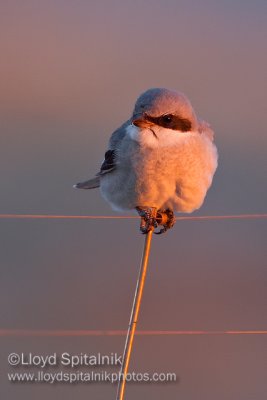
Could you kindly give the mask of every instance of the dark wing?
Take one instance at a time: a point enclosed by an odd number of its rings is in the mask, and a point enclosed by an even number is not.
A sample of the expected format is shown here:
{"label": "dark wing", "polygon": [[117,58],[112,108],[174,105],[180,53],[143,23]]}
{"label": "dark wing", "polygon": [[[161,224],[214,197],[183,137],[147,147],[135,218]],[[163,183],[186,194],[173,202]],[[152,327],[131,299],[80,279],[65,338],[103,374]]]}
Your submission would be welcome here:
{"label": "dark wing", "polygon": [[112,171],[116,168],[117,163],[116,162],[116,152],[126,134],[126,127],[130,125],[132,121],[128,120],[123,125],[113,132],[109,141],[109,150],[107,150],[105,154],[105,158],[101,166],[100,171],[97,175],[98,176],[99,176],[103,175]]}
{"label": "dark wing", "polygon": [[116,168],[115,151],[116,150],[107,150],[105,154],[105,158],[101,166],[100,171],[97,175],[103,175],[112,171]]}
{"label": "dark wing", "polygon": [[126,121],[121,127],[114,131],[110,139],[109,144],[110,149],[106,151],[104,160],[101,166],[100,171],[95,177],[84,182],[81,182],[73,186],[79,189],[89,189],[96,188],[100,186],[100,177],[116,169],[116,149],[120,144],[124,137],[126,133],[125,129],[130,123],[130,121]]}
{"label": "dark wing", "polygon": [[108,150],[105,154],[105,158],[101,166],[100,171],[94,178],[88,180],[83,182],[78,183],[73,187],[80,189],[89,189],[98,188],[100,185],[100,177],[112,171],[116,168],[115,157],[115,150]]}

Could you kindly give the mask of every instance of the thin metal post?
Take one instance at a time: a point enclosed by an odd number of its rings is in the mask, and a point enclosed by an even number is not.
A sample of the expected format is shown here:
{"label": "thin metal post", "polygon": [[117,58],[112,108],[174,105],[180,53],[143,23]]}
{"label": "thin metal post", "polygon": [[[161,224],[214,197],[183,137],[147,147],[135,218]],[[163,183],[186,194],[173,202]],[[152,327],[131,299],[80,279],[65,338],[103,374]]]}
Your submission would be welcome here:
{"label": "thin metal post", "polygon": [[134,298],[128,330],[125,345],[120,373],[120,379],[118,385],[117,395],[116,400],[124,400],[124,395],[126,380],[133,342],[135,332],[139,313],[142,296],[146,275],[151,243],[152,235],[154,228],[152,228],[146,235],[143,252],[139,273]]}

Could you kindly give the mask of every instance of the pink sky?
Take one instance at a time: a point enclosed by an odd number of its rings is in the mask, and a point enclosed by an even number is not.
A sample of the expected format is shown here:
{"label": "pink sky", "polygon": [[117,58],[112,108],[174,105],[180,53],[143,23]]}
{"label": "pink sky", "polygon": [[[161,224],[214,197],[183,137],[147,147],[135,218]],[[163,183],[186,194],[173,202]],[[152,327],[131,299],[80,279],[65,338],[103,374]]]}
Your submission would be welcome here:
{"label": "pink sky", "polygon": [[[148,87],[163,86],[185,92],[199,115],[213,125],[219,150],[219,167],[203,208],[195,215],[217,215],[266,213],[267,196],[266,185],[266,73],[267,69],[266,38],[266,2],[190,1],[78,1],[2,1],[0,17],[0,109],[2,154],[0,159],[1,189],[0,213],[90,215],[115,215],[97,191],[82,193],[72,190],[72,184],[97,172],[111,132],[129,117],[137,96]],[[0,330],[125,331],[127,325],[143,240],[138,231],[138,220],[95,221],[1,220],[1,268],[0,299],[2,306]],[[178,221],[174,229],[165,236],[153,239],[151,260],[138,329],[147,331],[266,331],[266,220],[224,221]],[[146,398],[155,400],[165,398],[236,400],[262,399],[265,395],[266,335],[160,336],[139,335],[135,342],[132,369],[176,370],[181,382],[174,385],[129,385],[127,399]],[[1,370],[10,371],[5,360],[11,351],[32,351],[46,355],[54,351],[85,352],[123,351],[123,337],[15,337],[1,336]],[[55,399],[62,395],[64,399],[105,398],[115,396],[115,387],[107,385],[56,387],[9,384],[5,376],[0,376],[3,399]]]}

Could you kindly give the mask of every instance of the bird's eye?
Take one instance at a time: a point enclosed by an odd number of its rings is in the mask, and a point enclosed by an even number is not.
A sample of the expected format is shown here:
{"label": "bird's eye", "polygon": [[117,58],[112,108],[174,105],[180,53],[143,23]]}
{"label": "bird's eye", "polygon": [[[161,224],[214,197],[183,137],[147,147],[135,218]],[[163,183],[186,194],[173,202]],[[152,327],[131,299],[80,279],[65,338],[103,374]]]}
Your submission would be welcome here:
{"label": "bird's eye", "polygon": [[162,121],[166,124],[170,124],[173,120],[173,116],[170,114],[162,116]]}

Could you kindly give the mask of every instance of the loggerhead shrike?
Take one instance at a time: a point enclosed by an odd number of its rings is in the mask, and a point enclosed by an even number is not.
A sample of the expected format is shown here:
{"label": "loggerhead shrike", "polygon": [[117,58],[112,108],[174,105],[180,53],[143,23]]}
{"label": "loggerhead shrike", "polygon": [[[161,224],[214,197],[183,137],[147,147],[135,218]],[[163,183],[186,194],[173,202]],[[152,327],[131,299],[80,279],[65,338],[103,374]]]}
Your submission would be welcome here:
{"label": "loggerhead shrike", "polygon": [[[101,194],[116,211],[136,209],[142,218],[141,231],[146,233],[159,223],[164,226],[158,233],[164,232],[174,225],[174,211],[189,213],[197,209],[202,205],[207,191],[211,184],[217,165],[217,150],[213,142],[213,132],[208,123],[198,119],[189,101],[184,94],[175,91],[162,88],[152,88],[143,93],[137,100],[131,118],[127,121],[111,135],[105,157],[98,174],[90,180],[76,184],[74,188],[89,189],[100,187]],[[156,217],[152,216],[151,209],[156,209],[158,212]],[[163,214],[168,218],[162,219]]]}

